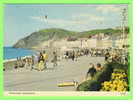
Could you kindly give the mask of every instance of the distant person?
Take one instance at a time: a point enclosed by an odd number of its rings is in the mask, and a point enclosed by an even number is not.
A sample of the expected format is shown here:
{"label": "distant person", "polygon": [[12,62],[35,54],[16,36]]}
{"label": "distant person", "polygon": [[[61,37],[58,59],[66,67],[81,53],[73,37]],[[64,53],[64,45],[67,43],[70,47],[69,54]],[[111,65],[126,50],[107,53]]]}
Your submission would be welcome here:
{"label": "distant person", "polygon": [[78,57],[78,52],[75,52],[75,61],[77,61]]}
{"label": "distant person", "polygon": [[44,62],[44,66],[46,69],[48,59],[48,55],[46,53],[44,49],[43,54]]}
{"label": "distant person", "polygon": [[34,62],[35,60],[34,61],[35,57],[33,54],[31,58],[32,62],[32,66],[33,65],[36,63]]}
{"label": "distant person", "polygon": [[31,71],[34,67],[34,63],[35,65],[34,58],[35,58],[32,54],[31,61]]}
{"label": "distant person", "polygon": [[19,68],[20,64],[20,60],[18,56],[17,58],[17,65]]}
{"label": "distant person", "polygon": [[75,58],[75,53],[73,49],[72,55],[72,59],[74,62]]}
{"label": "distant person", "polygon": [[52,60],[54,68],[56,65],[57,67],[57,53],[55,52],[53,52],[53,60]]}
{"label": "distant person", "polygon": [[16,62],[14,68],[15,69],[19,68],[18,67],[18,64]]}
{"label": "distant person", "polygon": [[66,51],[65,58],[67,59],[69,55],[69,53],[70,52]]}
{"label": "distant person", "polygon": [[89,74],[91,79],[92,79],[96,73],[96,68],[95,70],[94,64],[90,63],[90,66],[88,67],[90,67],[86,75],[86,80],[88,77]]}
{"label": "distant person", "polygon": [[40,52],[38,59],[38,63],[41,61],[45,62],[44,61],[44,57],[42,53]]}
{"label": "distant person", "polygon": [[41,71],[44,69],[44,62],[45,62],[43,54],[42,55],[41,51],[38,59],[38,70]]}
{"label": "distant person", "polygon": [[23,59],[20,57],[21,58],[17,59],[18,65],[18,67],[23,68],[24,66]]}
{"label": "distant person", "polygon": [[32,58],[29,58],[28,61],[30,70],[32,70],[33,66]]}
{"label": "distant person", "polygon": [[34,62],[33,69],[36,69],[38,62],[38,54],[37,54],[35,55],[34,56]]}
{"label": "distant person", "polygon": [[24,63],[22,58],[21,60],[21,56],[20,59],[18,56],[17,59],[16,63],[14,67],[16,70],[16,68],[20,68],[24,67]]}
{"label": "distant person", "polygon": [[110,55],[108,51],[105,53],[105,61],[107,61],[109,59]]}
{"label": "distant person", "polygon": [[26,57],[25,62],[24,68],[25,67],[27,70],[29,67],[29,62],[28,57]]}

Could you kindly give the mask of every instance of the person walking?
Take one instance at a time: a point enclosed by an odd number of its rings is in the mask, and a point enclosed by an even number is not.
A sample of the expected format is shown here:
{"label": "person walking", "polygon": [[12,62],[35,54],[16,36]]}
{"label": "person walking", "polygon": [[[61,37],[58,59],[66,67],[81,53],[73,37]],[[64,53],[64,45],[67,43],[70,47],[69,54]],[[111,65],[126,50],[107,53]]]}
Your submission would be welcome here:
{"label": "person walking", "polygon": [[57,53],[55,52],[53,52],[53,62],[52,60],[53,64],[54,67],[57,66]]}
{"label": "person walking", "polygon": [[75,53],[73,49],[72,55],[72,59],[74,62],[75,58]]}
{"label": "person walking", "polygon": [[44,68],[48,67],[47,66],[48,56],[45,51],[44,49],[43,53],[44,63]]}
{"label": "person walking", "polygon": [[105,61],[109,61],[108,60],[110,56],[109,52],[107,51],[105,54]]}
{"label": "person walking", "polygon": [[89,67],[90,65],[90,67],[86,75],[86,81],[88,78],[88,74],[92,80],[92,78],[93,78],[96,73],[96,68],[95,70],[94,64],[90,63]]}
{"label": "person walking", "polygon": [[40,51],[40,54],[38,60],[38,70],[41,71],[44,69],[44,58],[42,53]]}

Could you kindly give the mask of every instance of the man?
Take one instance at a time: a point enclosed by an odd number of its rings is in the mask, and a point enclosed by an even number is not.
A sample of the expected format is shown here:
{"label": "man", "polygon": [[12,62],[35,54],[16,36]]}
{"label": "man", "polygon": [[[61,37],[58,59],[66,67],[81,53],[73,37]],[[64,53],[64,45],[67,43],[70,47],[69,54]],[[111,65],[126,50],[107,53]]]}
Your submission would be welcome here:
{"label": "man", "polygon": [[57,53],[55,52],[53,52],[53,65],[54,67],[57,66]]}
{"label": "man", "polygon": [[73,49],[72,55],[72,59],[74,62],[75,58],[75,53]]}
{"label": "man", "polygon": [[35,56],[33,54],[31,57],[31,70],[34,69],[35,61]]}
{"label": "man", "polygon": [[95,70],[94,64],[90,63],[90,67],[86,75],[86,80],[88,77],[89,74],[91,79],[92,79],[96,73],[96,68]]}
{"label": "man", "polygon": [[66,51],[65,58],[68,59],[69,53],[70,52]]}
{"label": "man", "polygon": [[44,64],[45,69],[46,68],[46,64],[48,59],[48,56],[44,50],[43,52]]}
{"label": "man", "polygon": [[105,54],[105,61],[107,61],[110,56],[109,52],[107,51]]}

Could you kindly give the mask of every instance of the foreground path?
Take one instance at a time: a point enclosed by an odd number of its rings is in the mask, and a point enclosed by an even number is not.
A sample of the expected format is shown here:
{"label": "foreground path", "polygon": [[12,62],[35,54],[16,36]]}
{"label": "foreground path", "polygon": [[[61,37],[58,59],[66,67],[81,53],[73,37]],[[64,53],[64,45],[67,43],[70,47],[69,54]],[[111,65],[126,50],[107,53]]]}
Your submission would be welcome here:
{"label": "foreground path", "polygon": [[60,61],[58,66],[54,68],[53,69],[53,65],[50,63],[48,63],[48,67],[46,70],[42,71],[32,70],[34,71],[27,70],[24,68],[17,69],[5,71],[4,74],[4,90],[9,91],[75,91],[75,87],[71,86],[72,87],[58,87],[57,84],[63,82],[67,82],[75,80],[79,82],[79,81],[83,80],[87,71],[89,67],[89,63],[91,63],[91,62],[95,64],[99,62],[101,63],[105,60],[104,59],[103,57],[90,57],[85,56],[78,58],[78,61],[72,61],[71,59],[67,60],[62,60]]}

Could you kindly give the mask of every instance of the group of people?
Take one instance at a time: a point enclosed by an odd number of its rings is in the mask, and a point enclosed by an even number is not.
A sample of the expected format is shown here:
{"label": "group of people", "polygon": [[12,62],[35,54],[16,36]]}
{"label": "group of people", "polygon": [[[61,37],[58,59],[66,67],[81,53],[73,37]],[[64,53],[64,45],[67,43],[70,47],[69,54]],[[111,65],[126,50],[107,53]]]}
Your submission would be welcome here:
{"label": "group of people", "polygon": [[65,53],[65,58],[68,59],[72,59],[73,61],[76,60],[77,62],[77,58],[81,56],[85,56],[83,55],[87,56],[96,57],[101,56],[99,57],[104,57],[106,50],[107,49],[100,49],[90,48],[92,49],[85,48],[81,48],[83,49],[73,50],[75,49],[67,51]]}
{"label": "group of people", "polygon": [[[42,71],[47,68],[48,56],[48,55],[45,51],[45,50],[41,52],[40,51],[38,55],[30,56],[31,57],[21,58],[22,57],[17,58],[17,59],[16,63],[14,67],[15,69],[19,68],[23,68],[24,66],[24,68],[32,70],[35,69],[39,71]],[[54,67],[57,66],[57,54],[54,50],[53,54],[53,58],[51,62],[52,62]]]}
{"label": "group of people", "polygon": [[21,68],[25,67],[26,69],[30,68],[32,71],[32,67],[34,64],[34,56],[30,56],[32,57],[27,57],[23,59],[21,57],[17,57],[17,60],[14,67],[15,69],[20,68]]}
{"label": "group of people", "polygon": [[110,61],[114,62],[125,63],[129,62],[129,53],[125,52],[123,54],[123,50],[121,49],[112,49],[114,48],[102,49],[93,48],[89,49],[85,48],[84,49],[74,50],[75,49],[67,51],[65,53],[65,58],[68,59],[72,59],[73,61],[77,61],[77,59],[78,57],[86,55],[86,56],[97,57],[105,57],[105,61],[107,61],[112,62]]}
{"label": "group of people", "polygon": [[122,51],[124,50],[119,49],[115,49],[113,50],[107,51],[105,54],[105,61],[110,62],[115,62],[124,64],[129,63],[129,53],[127,52]]}
{"label": "group of people", "polygon": [[70,50],[65,52],[65,58],[68,59],[72,59],[73,61],[77,61],[77,59],[78,57],[86,55],[86,57],[89,53],[89,49],[80,49],[76,50]]}
{"label": "group of people", "polygon": [[[115,62],[124,63],[124,64],[128,62],[129,62],[129,54],[127,53],[126,52],[124,56],[122,55],[123,51],[120,49],[97,49],[94,48],[90,49],[82,49],[76,50],[66,51],[65,54],[65,58],[68,59],[72,59],[73,61],[77,61],[78,57],[86,55],[85,56],[101,56],[105,57],[105,61],[108,62]],[[28,57],[21,59],[23,58],[17,58],[17,63],[16,63],[14,68],[16,68],[14,69],[21,67],[19,68],[25,67],[27,69],[31,69],[29,70],[36,69],[40,71],[41,71],[47,68],[48,56],[48,55],[45,51],[44,49],[41,53],[40,51],[38,55],[30,56],[32,57]],[[53,54],[51,62],[53,63],[53,67],[57,66],[58,56],[56,51],[54,51]],[[94,64],[90,64],[90,66],[93,66],[92,69],[94,69],[99,67],[100,69],[101,64],[97,64],[97,67],[94,68]],[[93,76],[93,74],[90,75]],[[95,71],[94,72],[95,74]]]}
{"label": "group of people", "polygon": [[87,80],[88,78],[89,75],[90,77],[89,78],[91,78],[92,79],[96,73],[97,72],[102,70],[103,68],[101,64],[99,63],[96,64],[96,66],[92,63],[90,63],[89,68],[86,75],[85,79]]}
{"label": "group of people", "polygon": [[[114,63],[115,62],[123,64],[129,63],[129,52],[124,52],[123,49],[107,49],[102,51],[104,51],[105,62],[113,62]],[[87,79],[89,75],[91,79],[92,78],[95,76],[96,72],[101,71],[103,68],[100,63],[97,63],[97,65],[95,67],[94,64],[90,63],[89,68],[89,69],[86,75],[86,79]]]}

